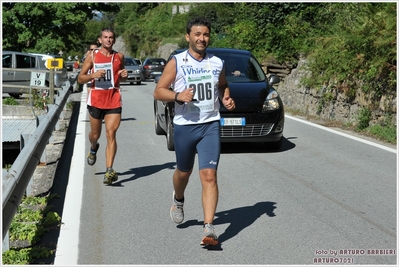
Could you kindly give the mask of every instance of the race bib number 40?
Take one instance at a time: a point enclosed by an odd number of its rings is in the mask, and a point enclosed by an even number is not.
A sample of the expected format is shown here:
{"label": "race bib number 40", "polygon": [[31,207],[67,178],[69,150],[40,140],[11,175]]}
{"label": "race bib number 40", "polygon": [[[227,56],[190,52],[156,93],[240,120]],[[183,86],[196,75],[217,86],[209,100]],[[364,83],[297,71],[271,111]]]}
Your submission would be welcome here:
{"label": "race bib number 40", "polygon": [[97,78],[95,82],[95,87],[99,89],[107,89],[114,88],[114,81],[112,71],[112,63],[100,64],[96,63],[95,66],[94,70],[101,70],[101,69],[105,70],[105,76],[101,78]]}

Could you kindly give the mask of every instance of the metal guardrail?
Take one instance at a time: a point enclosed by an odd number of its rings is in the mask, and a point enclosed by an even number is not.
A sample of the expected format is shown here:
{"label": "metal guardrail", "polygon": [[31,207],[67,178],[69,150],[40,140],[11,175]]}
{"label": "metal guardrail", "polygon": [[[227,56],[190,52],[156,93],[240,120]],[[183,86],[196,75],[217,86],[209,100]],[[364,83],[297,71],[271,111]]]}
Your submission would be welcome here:
{"label": "metal guardrail", "polygon": [[50,107],[48,112],[24,147],[3,179],[2,199],[3,203],[3,211],[2,216],[3,220],[3,224],[2,228],[3,232],[3,241],[7,234],[13,218],[15,215],[25,193],[27,187],[34,172],[40,161],[41,156],[44,151],[47,144],[57,123],[61,113],[71,93],[71,81],[75,82],[77,77],[71,77],[69,81],[63,83],[61,90],[57,91],[59,97],[55,97],[55,104]]}
{"label": "metal guardrail", "polygon": [[[49,73],[49,70],[45,69],[35,69],[27,68],[29,69],[17,68],[19,69],[11,68],[2,68],[3,71],[15,71],[17,70],[23,72],[36,72]],[[54,73],[62,74],[62,71],[56,70],[55,69]]]}

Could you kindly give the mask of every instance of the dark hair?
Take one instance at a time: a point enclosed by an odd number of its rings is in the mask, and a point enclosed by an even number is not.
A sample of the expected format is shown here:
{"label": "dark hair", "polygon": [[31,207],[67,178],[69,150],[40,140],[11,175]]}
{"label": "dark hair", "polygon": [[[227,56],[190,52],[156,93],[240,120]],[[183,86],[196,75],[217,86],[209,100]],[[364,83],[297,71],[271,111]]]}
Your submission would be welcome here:
{"label": "dark hair", "polygon": [[100,38],[102,37],[102,33],[105,32],[109,32],[113,33],[115,39],[116,37],[116,35],[113,29],[109,27],[107,27],[103,28],[100,32],[99,37]]}
{"label": "dark hair", "polygon": [[92,50],[89,48],[94,45],[97,47],[98,47],[98,44],[93,42],[92,44],[91,42],[87,48],[87,52],[88,51]]}
{"label": "dark hair", "polygon": [[210,21],[205,18],[200,17],[190,20],[187,24],[186,33],[189,34],[190,34],[192,26],[204,26],[208,28],[211,33],[211,25]]}

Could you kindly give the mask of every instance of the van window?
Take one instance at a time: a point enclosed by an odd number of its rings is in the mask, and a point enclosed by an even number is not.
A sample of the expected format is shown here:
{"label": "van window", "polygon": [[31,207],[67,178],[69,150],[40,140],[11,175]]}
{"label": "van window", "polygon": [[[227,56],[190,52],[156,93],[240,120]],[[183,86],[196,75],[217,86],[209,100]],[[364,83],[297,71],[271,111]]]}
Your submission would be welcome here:
{"label": "van window", "polygon": [[36,58],[34,57],[23,55],[18,55],[17,53],[16,58],[16,68],[35,68],[36,64]]}
{"label": "van window", "polygon": [[12,68],[12,55],[10,54],[3,54],[2,61],[2,67],[5,68]]}

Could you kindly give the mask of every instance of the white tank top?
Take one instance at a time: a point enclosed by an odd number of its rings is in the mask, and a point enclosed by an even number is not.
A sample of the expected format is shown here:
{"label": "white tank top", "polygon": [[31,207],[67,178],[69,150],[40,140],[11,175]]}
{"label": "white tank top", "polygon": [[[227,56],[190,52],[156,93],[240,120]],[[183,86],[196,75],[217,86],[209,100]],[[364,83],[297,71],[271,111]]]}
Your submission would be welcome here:
{"label": "white tank top", "polygon": [[219,77],[223,67],[223,63],[221,59],[211,54],[206,53],[206,56],[200,61],[191,56],[187,50],[174,56],[176,61],[176,78],[172,86],[173,90],[176,92],[181,92],[186,89],[191,87],[194,88],[194,101],[180,105],[175,102],[175,108],[174,123],[180,125],[197,124],[220,120],[219,106],[219,98],[218,87]]}

